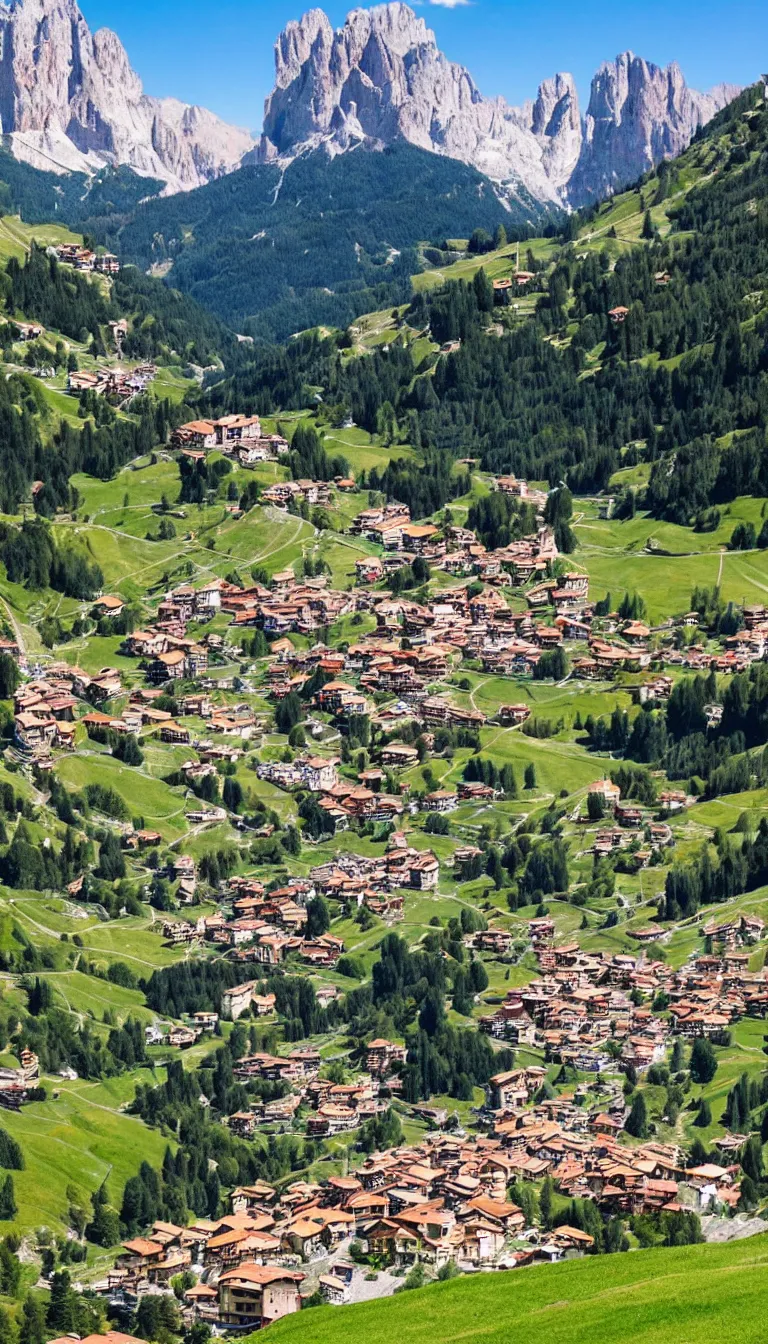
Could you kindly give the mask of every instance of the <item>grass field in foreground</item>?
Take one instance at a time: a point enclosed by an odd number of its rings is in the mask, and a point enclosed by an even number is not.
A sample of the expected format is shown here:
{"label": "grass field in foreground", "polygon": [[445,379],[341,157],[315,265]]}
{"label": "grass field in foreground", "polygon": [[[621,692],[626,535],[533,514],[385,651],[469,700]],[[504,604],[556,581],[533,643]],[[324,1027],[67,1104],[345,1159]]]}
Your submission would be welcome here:
{"label": "grass field in foreground", "polygon": [[764,1306],[768,1283],[768,1235],[733,1243],[635,1252],[456,1280],[353,1307],[319,1309],[286,1318],[269,1328],[273,1344],[334,1344],[341,1338],[353,1338],[356,1344],[444,1344],[458,1340],[490,1344],[589,1344],[604,1340],[612,1344],[757,1344],[765,1339]]}

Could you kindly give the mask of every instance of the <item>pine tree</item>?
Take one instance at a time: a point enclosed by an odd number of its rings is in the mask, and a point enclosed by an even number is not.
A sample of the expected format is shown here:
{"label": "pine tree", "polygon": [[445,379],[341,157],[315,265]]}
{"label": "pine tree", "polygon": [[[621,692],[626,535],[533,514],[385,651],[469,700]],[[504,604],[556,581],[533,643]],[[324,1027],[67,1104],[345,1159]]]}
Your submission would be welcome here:
{"label": "pine tree", "polygon": [[672,1073],[679,1073],[684,1069],[685,1061],[684,1050],[682,1041],[680,1037],[676,1037],[673,1044],[670,1066]]}
{"label": "pine tree", "polygon": [[10,1220],[14,1218],[18,1212],[15,1197],[13,1177],[9,1173],[0,1184],[0,1220]]}
{"label": "pine tree", "polygon": [[698,1037],[695,1041],[691,1052],[690,1069],[692,1081],[699,1084],[706,1085],[714,1078],[718,1065],[717,1058],[710,1042],[704,1038]]}
{"label": "pine tree", "polygon": [[71,1287],[71,1280],[68,1271],[60,1271],[53,1274],[51,1282],[50,1295],[46,1318],[47,1326],[59,1335],[70,1333],[74,1330],[77,1323],[76,1299]]}
{"label": "pine tree", "polygon": [[25,1164],[23,1152],[17,1140],[5,1130],[0,1127],[0,1167],[15,1170],[24,1170]]}
{"label": "pine tree", "polygon": [[751,1135],[742,1149],[740,1159],[742,1170],[758,1187],[763,1178],[763,1163],[762,1144],[758,1135]]}
{"label": "pine tree", "polygon": [[539,1204],[540,1214],[543,1226],[547,1229],[551,1228],[552,1224],[554,1203],[554,1183],[551,1176],[547,1175],[542,1185],[539,1200]]}
{"label": "pine tree", "polygon": [[18,1336],[15,1322],[9,1311],[5,1307],[0,1307],[0,1344],[16,1344]]}
{"label": "pine tree", "polygon": [[712,1122],[712,1115],[711,1108],[708,1102],[703,1097],[700,1098],[698,1110],[694,1124],[700,1128],[708,1128]]}
{"label": "pine tree", "polygon": [[755,1208],[759,1201],[759,1192],[755,1183],[746,1173],[741,1180],[739,1188],[739,1208],[744,1211],[749,1211]]}
{"label": "pine tree", "polygon": [[49,1334],[46,1324],[45,1310],[41,1299],[30,1293],[25,1299],[22,1309],[19,1333],[19,1344],[45,1344]]}
{"label": "pine tree", "polygon": [[492,313],[494,305],[494,296],[492,284],[484,268],[480,268],[476,273],[473,279],[473,287],[478,309],[481,313]]}
{"label": "pine tree", "polygon": [[639,1091],[635,1093],[630,1113],[625,1124],[626,1132],[638,1139],[644,1139],[648,1137],[649,1130],[647,1108],[643,1093]]}

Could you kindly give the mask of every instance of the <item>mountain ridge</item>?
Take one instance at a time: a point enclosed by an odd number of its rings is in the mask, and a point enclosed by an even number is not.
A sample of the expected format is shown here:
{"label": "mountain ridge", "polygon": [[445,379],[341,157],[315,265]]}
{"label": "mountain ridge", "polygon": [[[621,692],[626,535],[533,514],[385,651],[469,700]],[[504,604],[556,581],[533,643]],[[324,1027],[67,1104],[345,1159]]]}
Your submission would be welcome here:
{"label": "mountain ridge", "polygon": [[125,165],[141,176],[158,179],[171,191],[194,188],[236,167],[253,142],[249,132],[229,125],[208,110],[169,98],[153,98],[146,94],[118,36],[106,27],[92,33],[75,0],[12,0],[0,8],[2,47],[0,58],[0,124],[15,157],[43,171],[91,173],[107,165]]}
{"label": "mountain ridge", "polygon": [[276,85],[266,101],[263,134],[251,158],[256,162],[291,162],[297,155],[323,147],[331,156],[361,145],[378,150],[399,140],[468,163],[515,195],[521,189],[546,205],[578,206],[640,176],[661,159],[681,153],[697,130],[740,91],[735,86],[719,85],[706,94],[689,89],[676,62],[663,69],[627,51],[600,66],[593,79],[587,113],[582,120],[575,80],[563,71],[541,83],[536,98],[514,108],[501,97],[486,98],[467,69],[447,59],[424,20],[401,0],[353,11],[336,31],[323,11],[316,8],[288,24],[275,45]]}
{"label": "mountain ridge", "polygon": [[502,97],[485,97],[468,70],[446,58],[429,26],[403,0],[352,10],[338,30],[319,7],[288,23],[275,44],[276,85],[266,101],[262,136],[258,140],[202,107],[146,94],[118,36],[106,27],[92,33],[75,0],[10,0],[0,7],[0,128],[15,158],[44,171],[91,173],[119,165],[162,183],[163,194],[193,189],[245,165],[286,164],[318,148],[333,156],[358,147],[379,150],[401,142],[471,166],[495,183],[501,200],[526,205],[532,199],[545,208],[574,208],[620,187],[686,147],[692,135],[739,90],[722,84],[705,95],[689,89],[676,62],[663,70],[628,51],[601,66],[594,76],[587,111],[582,118],[574,77],[562,71],[542,81],[535,97],[514,108]]}

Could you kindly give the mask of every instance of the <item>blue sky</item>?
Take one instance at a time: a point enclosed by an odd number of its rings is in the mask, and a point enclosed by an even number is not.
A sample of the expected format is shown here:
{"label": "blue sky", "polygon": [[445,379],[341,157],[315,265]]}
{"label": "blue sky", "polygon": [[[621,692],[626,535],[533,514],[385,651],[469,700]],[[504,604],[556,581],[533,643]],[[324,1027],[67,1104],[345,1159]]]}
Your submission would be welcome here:
{"label": "blue sky", "polygon": [[[415,6],[435,30],[440,45],[449,57],[467,66],[486,95],[501,94],[514,104],[534,95],[539,81],[561,69],[575,74],[585,111],[590,78],[598,63],[628,48],[660,65],[677,59],[690,85],[704,90],[719,81],[749,83],[768,66],[768,3],[764,0],[670,0],[549,0],[545,6],[524,5],[515,0],[426,0]],[[173,96],[208,107],[225,118],[255,130],[261,127],[263,102],[273,83],[273,43],[284,24],[312,6],[313,0],[184,0],[135,0],[128,6],[115,0],[79,0],[91,27],[110,26],[120,35],[148,93]],[[353,5],[318,1],[336,26]]]}

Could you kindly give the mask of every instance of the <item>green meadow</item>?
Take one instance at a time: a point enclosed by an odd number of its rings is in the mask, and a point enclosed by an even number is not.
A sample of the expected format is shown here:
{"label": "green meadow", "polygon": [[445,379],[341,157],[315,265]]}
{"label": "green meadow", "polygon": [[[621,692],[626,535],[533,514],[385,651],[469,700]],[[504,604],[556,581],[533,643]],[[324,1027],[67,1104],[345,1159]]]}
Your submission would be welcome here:
{"label": "green meadow", "polygon": [[[161,1134],[121,1111],[120,1104],[104,1096],[105,1089],[82,1081],[56,1088],[55,1080],[45,1080],[51,1099],[26,1106],[21,1112],[3,1112],[3,1125],[23,1147],[26,1161],[25,1171],[13,1172],[18,1215],[11,1226],[22,1235],[44,1225],[60,1232],[64,1227],[71,1193],[76,1195],[75,1201],[88,1209],[90,1196],[106,1179],[110,1197],[119,1205],[124,1184],[145,1159],[159,1167],[168,1141]],[[131,1097],[140,1075],[130,1077]],[[144,1082],[153,1077],[148,1070]]]}
{"label": "green meadow", "polygon": [[389,1344],[393,1338],[404,1344],[451,1344],[455,1341],[491,1344],[589,1344],[610,1338],[611,1344],[761,1344],[765,1337],[764,1304],[768,1283],[768,1237],[763,1235],[729,1244],[643,1251],[460,1279],[357,1306],[322,1309],[287,1317],[269,1328],[276,1344],[330,1344],[347,1335],[359,1344]]}

